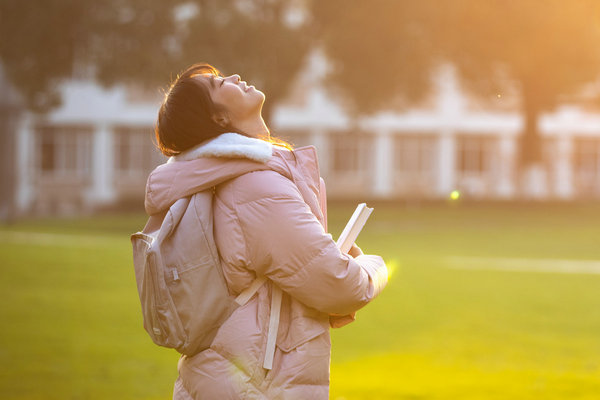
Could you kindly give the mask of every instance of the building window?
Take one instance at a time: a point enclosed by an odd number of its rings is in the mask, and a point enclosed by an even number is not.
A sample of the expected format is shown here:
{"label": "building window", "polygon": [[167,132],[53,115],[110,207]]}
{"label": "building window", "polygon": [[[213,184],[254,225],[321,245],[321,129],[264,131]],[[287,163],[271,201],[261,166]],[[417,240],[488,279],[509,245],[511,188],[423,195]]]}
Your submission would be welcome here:
{"label": "building window", "polygon": [[55,139],[54,135],[46,133],[46,134],[39,134],[40,141],[41,159],[41,167],[42,171],[52,171],[56,168],[55,157],[56,148]]}
{"label": "building window", "polygon": [[584,192],[600,192],[600,139],[589,139],[579,139],[575,140],[574,153],[574,164],[576,180],[580,190]]}
{"label": "building window", "polygon": [[499,141],[497,137],[465,135],[456,136],[456,173],[455,188],[459,190],[464,194],[474,198],[481,198],[493,196],[498,185],[500,166]]}
{"label": "building window", "polygon": [[150,127],[119,127],[115,129],[115,165],[117,172],[117,178],[129,175],[133,176],[146,175],[155,167],[165,160],[153,144],[153,129]]}
{"label": "building window", "polygon": [[48,176],[76,178],[88,178],[91,172],[92,127],[86,126],[38,126],[36,130],[39,157],[38,158],[39,163],[38,168],[44,176]]}
{"label": "building window", "polygon": [[357,173],[361,175],[368,175],[371,170],[374,162],[373,157],[373,139],[365,135],[345,133],[336,133],[331,135],[331,166],[332,172],[345,174],[348,173]]}
{"label": "building window", "polygon": [[489,169],[491,153],[489,138],[475,137],[462,137],[458,139],[457,146],[458,155],[457,160],[458,171],[462,173],[471,174],[478,174],[487,172]]}
{"label": "building window", "polygon": [[395,137],[394,142],[394,170],[401,174],[414,175],[420,175],[432,172],[434,167],[435,143],[434,138],[419,136],[402,136]]}

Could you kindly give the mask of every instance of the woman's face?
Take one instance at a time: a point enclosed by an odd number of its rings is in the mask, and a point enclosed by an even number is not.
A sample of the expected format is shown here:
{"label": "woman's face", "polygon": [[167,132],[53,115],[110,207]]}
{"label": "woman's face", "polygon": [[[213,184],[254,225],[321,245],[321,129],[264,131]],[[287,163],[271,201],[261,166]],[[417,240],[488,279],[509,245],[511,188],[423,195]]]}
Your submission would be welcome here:
{"label": "woman's face", "polygon": [[251,118],[260,117],[262,108],[265,98],[264,94],[252,86],[248,86],[245,81],[241,81],[240,76],[236,74],[226,77],[222,77],[208,74],[206,75],[200,75],[199,79],[209,79],[211,97],[214,103],[218,104],[224,108],[230,125],[236,127],[239,123]]}

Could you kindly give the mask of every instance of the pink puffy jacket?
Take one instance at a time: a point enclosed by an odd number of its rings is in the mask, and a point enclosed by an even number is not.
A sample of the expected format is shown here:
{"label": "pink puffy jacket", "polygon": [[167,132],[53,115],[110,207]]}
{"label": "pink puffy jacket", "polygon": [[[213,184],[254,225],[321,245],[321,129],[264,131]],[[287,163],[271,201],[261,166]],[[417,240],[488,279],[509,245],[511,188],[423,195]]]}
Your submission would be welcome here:
{"label": "pink puffy jacket", "polygon": [[[245,289],[260,275],[269,279],[245,305],[237,309],[221,327],[210,348],[192,357],[182,356],[178,365],[179,377],[175,384],[174,399],[327,399],[329,390],[330,326],[341,326],[352,320],[346,316],[361,308],[378,295],[387,282],[387,271],[381,256],[361,255],[355,258],[340,252],[330,234],[326,233],[326,214],[324,188],[319,172],[315,148],[311,146],[299,148],[291,152],[258,139],[253,139],[234,134],[225,134],[208,144],[200,146],[155,169],[148,178],[145,206],[149,215],[164,211],[180,198],[201,190],[215,188],[213,207],[215,241],[221,258],[224,275],[230,292],[235,296]],[[283,293],[271,370],[263,368],[273,293],[280,288]]]}

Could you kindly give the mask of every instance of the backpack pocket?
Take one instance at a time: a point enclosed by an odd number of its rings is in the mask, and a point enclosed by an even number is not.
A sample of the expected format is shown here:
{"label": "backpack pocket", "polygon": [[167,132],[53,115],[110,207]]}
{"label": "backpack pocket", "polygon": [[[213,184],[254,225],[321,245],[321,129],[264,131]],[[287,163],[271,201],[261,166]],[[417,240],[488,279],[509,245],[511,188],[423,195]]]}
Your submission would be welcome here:
{"label": "backpack pocket", "polygon": [[186,341],[182,325],[172,300],[162,273],[162,260],[158,249],[152,247],[153,240],[151,236],[141,233],[132,235],[131,239],[134,250],[134,262],[136,279],[142,310],[144,327],[155,344],[175,348],[182,347]]}
{"label": "backpack pocket", "polygon": [[178,315],[181,321],[184,331],[188,333],[189,342],[180,351],[187,355],[192,355],[209,347],[222,323],[229,317],[235,308],[233,297],[229,295],[228,290],[219,270],[221,267],[219,261],[212,258],[211,254],[206,254],[202,257],[197,259],[192,263],[176,266],[170,266],[166,269],[167,273],[166,281]]}

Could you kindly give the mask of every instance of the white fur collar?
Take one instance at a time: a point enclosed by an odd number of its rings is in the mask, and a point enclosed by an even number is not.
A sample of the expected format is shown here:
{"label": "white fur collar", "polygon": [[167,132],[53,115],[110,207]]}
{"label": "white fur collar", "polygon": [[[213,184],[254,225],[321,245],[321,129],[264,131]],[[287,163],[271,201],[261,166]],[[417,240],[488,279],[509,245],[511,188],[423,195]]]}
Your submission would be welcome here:
{"label": "white fur collar", "polygon": [[247,158],[256,161],[265,163],[271,158],[273,146],[272,144],[261,139],[249,137],[236,133],[224,133],[207,142],[194,147],[168,159],[168,163],[176,161],[192,160],[202,157]]}

